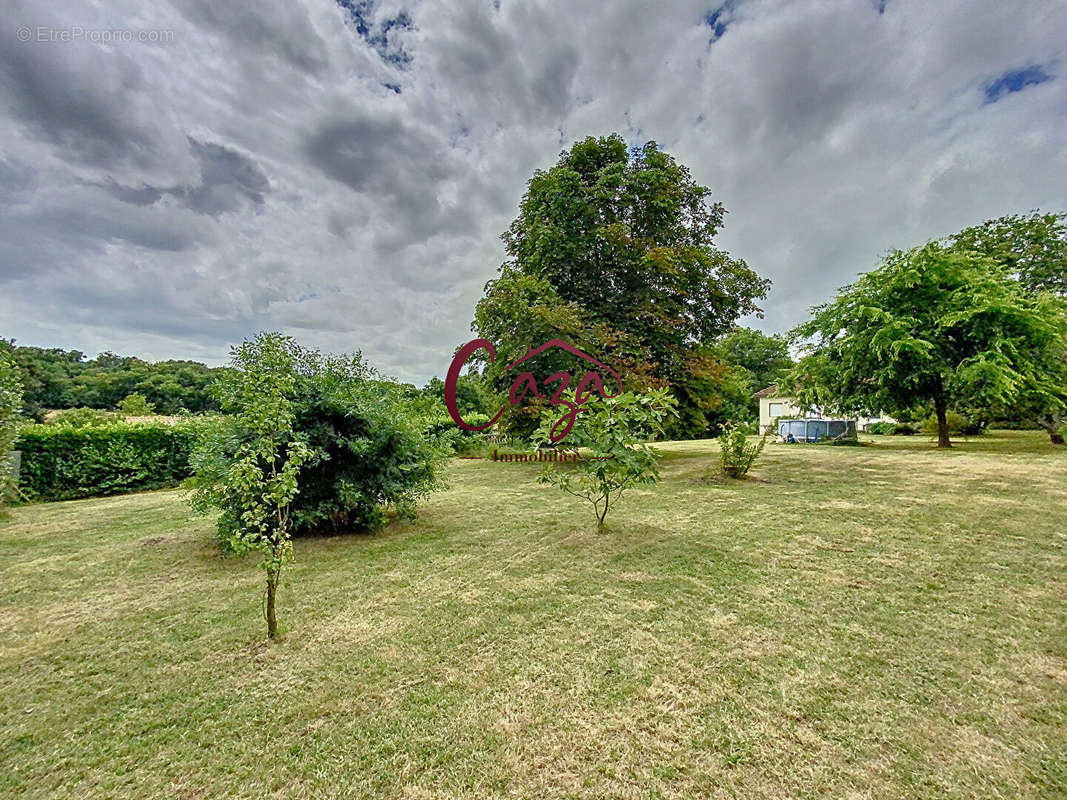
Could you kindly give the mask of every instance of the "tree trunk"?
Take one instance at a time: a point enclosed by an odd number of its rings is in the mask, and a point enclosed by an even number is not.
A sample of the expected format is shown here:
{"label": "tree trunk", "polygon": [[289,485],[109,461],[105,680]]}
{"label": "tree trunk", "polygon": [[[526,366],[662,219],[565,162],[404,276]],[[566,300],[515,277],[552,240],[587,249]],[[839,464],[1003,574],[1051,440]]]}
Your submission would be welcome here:
{"label": "tree trunk", "polygon": [[1063,435],[1059,432],[1061,427],[1061,416],[1057,413],[1041,417],[1037,423],[1049,434],[1051,444],[1056,445],[1064,445],[1065,441]]}
{"label": "tree trunk", "polygon": [[944,396],[939,396],[935,398],[935,408],[938,430],[938,448],[951,448],[952,446],[949,435],[947,420],[947,404]]}
{"label": "tree trunk", "polygon": [[607,494],[604,498],[604,504],[603,509],[601,512],[598,506],[598,518],[597,533],[600,534],[604,533],[606,528],[605,521],[609,506],[610,496]]}
{"label": "tree trunk", "polygon": [[269,570],[267,576],[267,588],[266,609],[267,633],[269,639],[275,639],[277,635],[276,602],[276,592],[279,576],[279,571]]}

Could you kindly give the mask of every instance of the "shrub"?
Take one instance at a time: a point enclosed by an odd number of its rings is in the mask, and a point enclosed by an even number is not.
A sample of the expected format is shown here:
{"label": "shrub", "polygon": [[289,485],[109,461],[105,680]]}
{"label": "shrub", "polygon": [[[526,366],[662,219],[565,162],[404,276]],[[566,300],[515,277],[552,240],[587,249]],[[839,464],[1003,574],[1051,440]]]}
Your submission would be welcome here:
{"label": "shrub", "polygon": [[[946,415],[947,427],[949,435],[975,436],[984,433],[985,427],[984,421],[974,416],[967,416],[954,411],[948,411]],[[937,420],[935,416],[931,415],[922,422],[920,428],[922,435],[937,436],[938,432]]]}
{"label": "shrub", "polygon": [[154,405],[148,402],[142,394],[136,392],[126,396],[118,405],[118,410],[125,416],[129,416],[140,417],[152,415],[155,409]]}
{"label": "shrub", "polygon": [[[468,431],[458,427],[453,419],[447,414],[443,416],[435,415],[425,418],[420,425],[423,434],[428,438],[434,440],[449,452],[460,453],[468,453],[481,449],[486,440],[486,433],[482,431]],[[477,412],[468,412],[463,418],[472,426],[484,425],[490,421],[490,416]]]}
{"label": "shrub", "polygon": [[357,357],[329,357],[297,383],[296,429],[323,458],[307,467],[301,479],[301,491],[292,504],[295,534],[373,529],[387,521],[389,509],[406,519],[414,519],[417,501],[442,485],[440,471],[445,458],[453,451],[456,441],[467,441],[459,432],[438,437],[428,436],[397,385],[371,378],[378,374]]}
{"label": "shrub", "polygon": [[12,458],[13,446],[22,422],[20,411],[23,399],[21,383],[16,365],[5,348],[0,350],[0,504],[7,502],[15,493],[17,489],[13,481]]}
{"label": "shrub", "polygon": [[879,435],[912,435],[918,432],[918,428],[914,425],[906,423],[882,421],[868,425],[866,431],[867,433]]}
{"label": "shrub", "polygon": [[196,426],[190,423],[179,425],[113,423],[80,428],[65,424],[35,425],[24,428],[19,432],[18,447],[22,452],[20,487],[29,500],[62,500],[176,486],[191,474],[190,456],[196,437]]}
{"label": "shrub", "polygon": [[878,435],[891,435],[896,427],[895,423],[885,421],[868,424],[866,431],[868,433]]}
{"label": "shrub", "polygon": [[[358,356],[325,356],[293,345],[296,374],[284,400],[291,405],[294,418],[290,438],[302,440],[317,456],[302,466],[298,478],[299,491],[290,504],[293,535],[375,529],[385,522],[391,509],[404,518],[414,517],[416,501],[440,485],[440,466],[460,435],[452,420],[429,422],[412,407],[399,385],[383,379]],[[246,434],[229,416],[205,424],[205,434],[193,455],[196,476],[189,486],[195,490],[221,486]],[[224,509],[219,521],[219,536],[224,548],[238,526],[239,519],[225,512],[225,496],[209,499],[197,505]],[[240,371],[227,371],[218,383],[219,401],[236,410],[223,394],[229,383],[243,379]]]}
{"label": "shrub", "polygon": [[52,412],[47,415],[45,424],[67,426],[77,428],[106,426],[121,421],[114,413],[99,409],[79,407]]}
{"label": "shrub", "polygon": [[749,471],[764,447],[767,439],[766,433],[756,442],[752,443],[748,442],[746,426],[736,425],[727,425],[718,438],[721,450],[722,471],[727,477],[736,478],[743,478]]}

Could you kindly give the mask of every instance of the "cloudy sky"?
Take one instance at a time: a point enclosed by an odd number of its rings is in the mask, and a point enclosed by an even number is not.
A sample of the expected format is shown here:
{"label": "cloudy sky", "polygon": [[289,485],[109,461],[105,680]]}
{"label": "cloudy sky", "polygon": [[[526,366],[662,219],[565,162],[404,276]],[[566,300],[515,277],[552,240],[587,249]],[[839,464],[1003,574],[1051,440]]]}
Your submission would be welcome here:
{"label": "cloudy sky", "polygon": [[768,332],[785,330],[892,246],[909,246],[1006,212],[1067,209],[1067,5],[1061,0],[1017,2],[994,0],[793,0],[560,2],[372,0],[114,0],[108,3],[7,1],[0,41],[0,334],[23,343],[222,363],[231,344],[261,329],[283,329],[307,344],[330,350],[361,350],[384,371],[417,382],[445,371],[453,349],[469,339],[473,305],[503,257],[499,235],[515,215],[527,179],[577,138],[617,131],[635,145],[652,138],[686,164],[730,211],[719,243],[774,282],[764,319],[747,322]]}

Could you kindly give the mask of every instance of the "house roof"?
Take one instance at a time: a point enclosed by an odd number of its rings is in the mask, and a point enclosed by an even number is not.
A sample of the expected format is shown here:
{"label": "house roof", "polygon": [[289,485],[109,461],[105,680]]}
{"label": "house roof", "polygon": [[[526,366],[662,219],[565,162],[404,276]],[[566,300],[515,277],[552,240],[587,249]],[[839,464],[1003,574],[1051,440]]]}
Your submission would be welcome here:
{"label": "house roof", "polygon": [[777,383],[772,383],[763,389],[753,394],[752,397],[758,399],[768,397],[777,396],[778,392],[778,387]]}

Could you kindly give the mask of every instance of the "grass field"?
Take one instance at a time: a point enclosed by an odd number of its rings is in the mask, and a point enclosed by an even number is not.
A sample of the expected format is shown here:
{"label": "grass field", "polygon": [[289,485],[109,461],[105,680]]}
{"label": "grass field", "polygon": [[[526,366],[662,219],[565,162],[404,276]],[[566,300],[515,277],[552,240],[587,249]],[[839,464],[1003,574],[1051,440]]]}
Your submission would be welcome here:
{"label": "grass field", "polygon": [[221,560],[212,547],[211,521],[191,516],[177,491],[17,508],[0,529],[0,797],[749,798],[1062,798],[1067,796],[1067,450],[1054,451],[1042,434],[999,432],[940,453],[924,438],[885,437],[865,448],[770,445],[747,483],[702,481],[718,457],[713,442],[667,443],[661,487],[631,493],[608,520],[614,532],[597,536],[589,507],[535,481],[536,466],[456,460],[451,467],[451,488],[423,504],[419,520],[370,535],[302,540],[279,605],[286,638],[266,645],[256,558]]}

